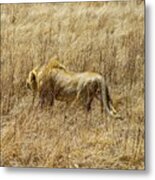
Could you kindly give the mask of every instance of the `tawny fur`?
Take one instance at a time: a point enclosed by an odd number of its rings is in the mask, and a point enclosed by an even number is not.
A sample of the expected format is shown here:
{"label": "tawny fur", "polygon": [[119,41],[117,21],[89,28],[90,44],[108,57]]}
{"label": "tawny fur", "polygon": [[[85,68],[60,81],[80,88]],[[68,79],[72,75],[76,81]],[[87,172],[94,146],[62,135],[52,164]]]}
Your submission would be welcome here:
{"label": "tawny fur", "polygon": [[109,115],[113,116],[118,117],[116,111],[113,106],[112,103],[108,88],[104,79],[100,74],[93,72],[85,72],[77,73],[69,71],[58,61],[54,59],[53,59],[48,63],[40,67],[34,68],[29,74],[27,81],[27,86],[33,91],[34,95],[35,96],[38,92],[41,102],[41,106],[42,106],[46,103],[50,103],[50,105],[53,105],[55,99],[56,100],[70,102],[75,102],[79,100],[81,100],[85,106],[88,112],[91,108],[91,105],[94,98],[96,98],[100,101],[101,107],[101,111],[105,110]]}

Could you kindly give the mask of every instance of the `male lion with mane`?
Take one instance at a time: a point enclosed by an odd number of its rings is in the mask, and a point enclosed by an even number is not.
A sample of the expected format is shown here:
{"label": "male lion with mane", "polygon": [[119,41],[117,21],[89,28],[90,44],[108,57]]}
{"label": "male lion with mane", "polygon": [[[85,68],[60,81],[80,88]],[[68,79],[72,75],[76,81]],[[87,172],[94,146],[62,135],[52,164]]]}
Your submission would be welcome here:
{"label": "male lion with mane", "polygon": [[93,72],[81,72],[79,73],[68,71],[65,66],[55,59],[51,59],[49,63],[42,65],[44,66],[39,66],[35,68],[30,72],[26,82],[28,88],[32,90],[35,98],[35,97],[37,93],[39,94],[41,107],[46,103],[53,105],[55,99],[56,100],[70,102],[76,102],[76,101],[81,99],[81,100],[85,106],[87,111],[90,111],[92,102],[94,98],[95,98],[100,101],[101,107],[101,113],[105,109],[106,112],[110,115],[117,118],[121,117],[117,114],[117,113],[112,104],[112,101],[109,92],[108,88],[104,79],[100,74]]}

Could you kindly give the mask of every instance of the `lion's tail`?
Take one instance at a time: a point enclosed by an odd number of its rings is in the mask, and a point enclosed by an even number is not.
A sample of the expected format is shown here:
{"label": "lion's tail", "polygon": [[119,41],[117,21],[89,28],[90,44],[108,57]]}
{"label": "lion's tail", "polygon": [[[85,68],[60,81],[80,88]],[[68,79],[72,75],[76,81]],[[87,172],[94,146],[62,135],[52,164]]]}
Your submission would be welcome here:
{"label": "lion's tail", "polygon": [[101,91],[102,103],[104,106],[104,110],[110,115],[114,117],[118,116],[117,115],[117,113],[112,104],[112,102],[109,92],[108,88],[105,82],[105,80],[106,79],[102,78],[101,83]]}

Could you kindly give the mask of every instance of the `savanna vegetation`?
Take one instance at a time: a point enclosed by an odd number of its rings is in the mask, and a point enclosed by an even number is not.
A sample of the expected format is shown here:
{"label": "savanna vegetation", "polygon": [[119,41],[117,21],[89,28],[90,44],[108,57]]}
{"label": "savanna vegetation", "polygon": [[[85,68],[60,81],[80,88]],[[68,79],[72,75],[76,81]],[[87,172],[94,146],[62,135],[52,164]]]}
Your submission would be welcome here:
{"label": "savanna vegetation", "polygon": [[[127,0],[129,1],[111,2],[89,2],[67,3],[17,4],[5,4],[1,5],[0,14],[1,27],[0,36],[1,41],[0,48],[1,52],[0,61],[1,69],[0,73],[1,133],[1,166],[28,167],[80,168],[126,169],[144,169],[144,0]],[[68,107],[65,103],[57,101],[53,107],[38,108],[37,103],[38,99],[32,105],[32,93],[26,87],[26,79],[30,71],[38,64],[48,62],[49,58],[56,56],[68,69],[76,72],[93,71],[100,73],[104,76],[108,85],[116,109],[122,116],[124,120],[117,120],[110,117],[105,113],[101,115],[98,101],[93,101],[91,112],[86,116],[85,110],[80,106]]]}

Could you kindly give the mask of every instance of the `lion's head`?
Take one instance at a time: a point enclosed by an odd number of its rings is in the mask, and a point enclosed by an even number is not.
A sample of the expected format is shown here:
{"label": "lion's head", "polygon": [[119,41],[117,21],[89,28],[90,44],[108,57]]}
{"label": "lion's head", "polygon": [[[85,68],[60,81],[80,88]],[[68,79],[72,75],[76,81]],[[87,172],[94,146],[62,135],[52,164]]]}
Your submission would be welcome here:
{"label": "lion's head", "polygon": [[41,66],[41,65],[38,66],[31,71],[30,72],[26,81],[26,84],[27,88],[33,91],[37,91],[39,87],[37,86],[41,86],[42,82],[46,81],[45,80],[46,78],[46,80],[50,78],[50,75],[54,68],[55,69],[59,69],[66,70],[65,66],[62,65],[57,59],[53,58],[48,62],[48,63]]}

